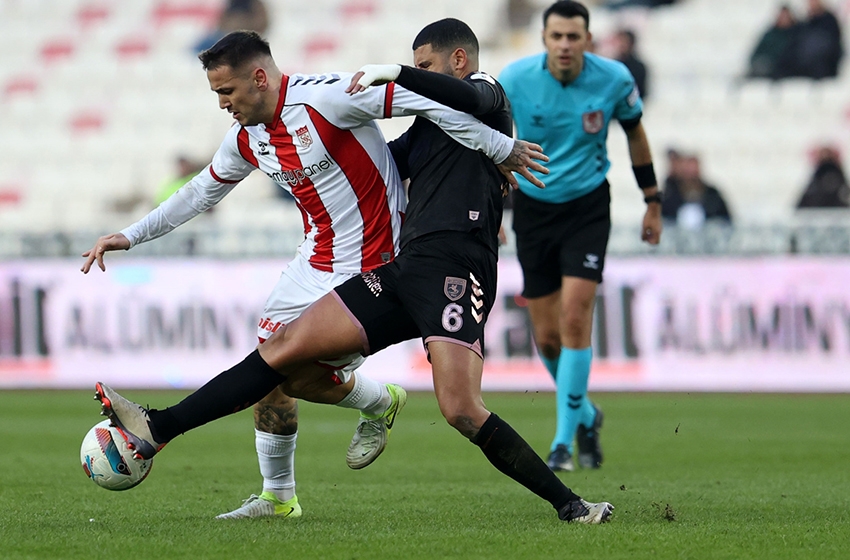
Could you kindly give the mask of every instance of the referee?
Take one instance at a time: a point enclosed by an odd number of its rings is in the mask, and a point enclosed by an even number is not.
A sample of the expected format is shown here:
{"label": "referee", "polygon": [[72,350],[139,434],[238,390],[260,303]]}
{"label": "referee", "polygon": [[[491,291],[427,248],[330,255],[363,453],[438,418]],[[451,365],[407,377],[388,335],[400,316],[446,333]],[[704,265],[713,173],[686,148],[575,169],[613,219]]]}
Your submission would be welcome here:
{"label": "referee", "polygon": [[546,52],[519,60],[507,66],[499,77],[512,105],[517,137],[540,145],[550,159],[545,191],[519,177],[519,191],[515,193],[513,226],[524,279],[524,288],[536,343],[543,362],[555,380],[557,397],[557,428],[548,459],[549,468],[556,471],[574,471],[573,438],[577,439],[579,465],[583,468],[599,468],[603,458],[598,436],[604,414],[586,397],[592,356],[591,343],[592,317],[597,285],[601,282],[610,227],[610,188],[605,176],[610,167],[606,147],[608,125],[612,118],[618,120],[626,133],[633,170],[647,207],[642,226],[642,240],[658,245],[662,228],[661,203],[647,139],[641,120],[643,103],[633,77],[624,64],[586,52],[591,43],[588,9],[579,2],[566,0],[553,3],[543,14],[543,40]]}

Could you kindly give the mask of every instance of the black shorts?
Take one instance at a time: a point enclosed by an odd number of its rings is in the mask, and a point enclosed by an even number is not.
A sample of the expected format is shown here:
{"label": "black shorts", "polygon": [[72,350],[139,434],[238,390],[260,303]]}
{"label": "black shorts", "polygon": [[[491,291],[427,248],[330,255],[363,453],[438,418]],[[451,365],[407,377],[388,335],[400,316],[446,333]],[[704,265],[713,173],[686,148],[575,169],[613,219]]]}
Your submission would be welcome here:
{"label": "black shorts", "polygon": [[373,354],[393,344],[418,337],[426,344],[431,341],[448,341],[468,347],[483,357],[484,326],[495,297],[497,267],[496,256],[470,233],[452,232],[438,232],[411,241],[393,262],[350,279],[335,289],[334,294],[360,329],[364,344],[364,355]]}
{"label": "black shorts", "polygon": [[517,255],[523,271],[524,283],[523,296],[529,298],[541,297],[555,292],[560,289],[563,276],[576,277],[601,282],[611,225],[610,214],[610,187],[607,181],[589,193],[571,201],[558,204],[541,202],[531,198],[519,191],[514,191],[513,228],[516,234]]}

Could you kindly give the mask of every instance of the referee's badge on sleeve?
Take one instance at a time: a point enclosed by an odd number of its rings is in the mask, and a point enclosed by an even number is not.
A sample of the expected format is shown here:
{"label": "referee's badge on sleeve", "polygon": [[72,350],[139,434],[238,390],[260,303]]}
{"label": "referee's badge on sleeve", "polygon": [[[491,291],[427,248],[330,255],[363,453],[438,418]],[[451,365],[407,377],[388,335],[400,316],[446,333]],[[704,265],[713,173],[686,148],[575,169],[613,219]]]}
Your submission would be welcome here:
{"label": "referee's badge on sleeve", "polygon": [[596,134],[602,130],[604,123],[604,117],[602,109],[595,111],[583,113],[582,118],[582,122],[584,131],[589,134]]}
{"label": "referee's badge on sleeve", "polygon": [[629,107],[633,107],[637,104],[640,94],[638,87],[635,85],[626,100]]}

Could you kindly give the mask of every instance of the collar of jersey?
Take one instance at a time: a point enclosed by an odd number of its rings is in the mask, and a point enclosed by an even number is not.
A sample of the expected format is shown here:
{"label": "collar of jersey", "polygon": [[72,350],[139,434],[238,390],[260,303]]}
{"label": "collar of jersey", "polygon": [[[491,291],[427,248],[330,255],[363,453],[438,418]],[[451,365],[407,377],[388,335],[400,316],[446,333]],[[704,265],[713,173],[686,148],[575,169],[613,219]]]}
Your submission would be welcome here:
{"label": "collar of jersey", "polygon": [[278,101],[275,112],[274,120],[270,123],[264,123],[267,130],[275,130],[281,120],[280,115],[284,104],[289,77],[284,74],[282,78],[280,92]]}
{"label": "collar of jersey", "polygon": [[542,69],[550,78],[563,87],[567,87],[569,85],[575,84],[581,77],[584,74],[587,67],[587,57],[585,52],[582,70],[579,74],[579,76],[569,84],[565,85],[552,75],[548,68],[548,53],[544,52],[542,55]]}

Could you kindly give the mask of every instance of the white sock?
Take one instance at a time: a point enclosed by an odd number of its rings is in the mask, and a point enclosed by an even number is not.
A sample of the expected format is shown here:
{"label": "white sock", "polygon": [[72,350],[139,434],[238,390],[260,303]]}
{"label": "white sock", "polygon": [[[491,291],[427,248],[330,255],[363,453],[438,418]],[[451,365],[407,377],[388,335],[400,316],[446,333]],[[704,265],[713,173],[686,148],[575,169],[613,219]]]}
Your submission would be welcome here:
{"label": "white sock", "polygon": [[296,446],[297,433],[290,435],[278,435],[268,433],[255,429],[255,441],[261,475],[263,476],[263,491],[271,492],[282,501],[286,501],[295,496],[294,460],[294,454]]}
{"label": "white sock", "polygon": [[357,372],[352,373],[355,380],[353,390],[336,405],[345,408],[352,408],[360,410],[364,415],[376,417],[384,413],[392,403],[392,399],[385,385],[371,379]]}

